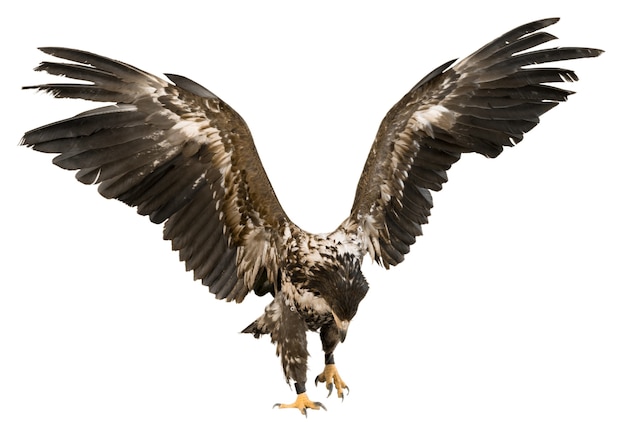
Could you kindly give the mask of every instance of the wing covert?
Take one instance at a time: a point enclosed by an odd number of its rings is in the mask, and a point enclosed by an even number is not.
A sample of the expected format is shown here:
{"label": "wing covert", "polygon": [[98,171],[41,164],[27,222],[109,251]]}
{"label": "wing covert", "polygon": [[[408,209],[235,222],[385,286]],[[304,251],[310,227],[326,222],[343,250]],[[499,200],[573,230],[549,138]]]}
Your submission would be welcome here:
{"label": "wing covert", "polygon": [[526,67],[556,61],[599,56],[602,50],[570,47],[531,50],[556,38],[550,34],[538,30],[558,22],[558,17],[533,22],[511,30],[451,67],[453,61],[444,64],[426,76],[390,110],[380,125],[358,185],[350,217],[344,223],[344,227],[361,235],[364,249],[379,263],[387,267],[400,263],[418,236],[422,234],[422,225],[427,223],[433,203],[430,191],[439,191],[447,180],[447,171],[464,153],[475,152],[490,157],[497,157],[505,146],[513,146],[521,141],[524,134],[537,125],[541,115],[567,99],[572,92],[545,84],[554,82],[573,81],[579,79],[572,70],[555,67]]}
{"label": "wing covert", "polygon": [[88,82],[38,85],[31,87],[56,96],[114,103],[25,133],[21,143],[39,151],[59,154],[52,161],[64,169],[77,170],[76,179],[87,184],[99,184],[98,190],[105,198],[115,198],[135,207],[141,215],[146,215],[155,223],[165,222],[164,238],[170,240],[189,270],[221,299],[241,301],[254,287],[268,292],[268,285],[277,282],[277,256],[282,236],[280,231],[289,221],[276,197],[258,156],[249,130],[243,119],[229,106],[207,89],[180,75],[167,75],[174,84],[124,63],[83,51],[64,48],[41,48],[46,53],[70,61],[66,63],[43,62],[35,70]]}

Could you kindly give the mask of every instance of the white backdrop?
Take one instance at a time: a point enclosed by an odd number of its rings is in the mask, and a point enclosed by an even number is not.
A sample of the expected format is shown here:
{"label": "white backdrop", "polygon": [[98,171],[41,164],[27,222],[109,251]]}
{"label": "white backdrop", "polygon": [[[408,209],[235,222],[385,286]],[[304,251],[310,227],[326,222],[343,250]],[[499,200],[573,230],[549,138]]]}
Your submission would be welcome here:
{"label": "white backdrop", "polygon": [[[4,256],[0,292],[0,429],[197,429],[252,426],[265,427],[369,425],[432,429],[625,429],[626,336],[624,256],[624,134],[621,130],[624,92],[620,77],[624,67],[621,27],[615,6],[603,1],[584,3],[527,1],[513,6],[500,2],[382,2],[378,3],[296,2],[125,2],[87,3],[62,0],[46,5],[25,0],[14,5],[2,27],[4,141],[0,148]],[[19,90],[20,86],[55,80],[31,69],[47,57],[34,48],[54,44],[88,50],[122,60],[153,73],[169,72],[189,76],[219,95],[247,120],[276,193],[293,221],[311,232],[331,231],[347,216],[361,169],[378,126],[388,109],[431,69],[452,58],[464,56],[516,25],[555,15],[563,20],[549,30],[561,38],[555,45],[583,45],[607,50],[601,58],[568,63],[582,80],[567,86],[577,92],[567,103],[546,114],[524,141],[495,160],[468,156],[450,171],[450,181],[436,197],[431,221],[403,264],[389,272],[366,262],[364,271],[372,287],[336,356],[338,368],[352,390],[343,403],[311,383],[324,364],[318,336],[310,336],[310,398],[325,401],[328,412],[310,412],[307,421],[296,411],[272,410],[273,403],[293,400],[269,340],[237,334],[261,313],[268,299],[251,296],[241,306],[217,301],[184,268],[157,227],[121,203],[106,200],[50,163],[51,157],[17,146],[23,131],[90,109],[93,105]]]}

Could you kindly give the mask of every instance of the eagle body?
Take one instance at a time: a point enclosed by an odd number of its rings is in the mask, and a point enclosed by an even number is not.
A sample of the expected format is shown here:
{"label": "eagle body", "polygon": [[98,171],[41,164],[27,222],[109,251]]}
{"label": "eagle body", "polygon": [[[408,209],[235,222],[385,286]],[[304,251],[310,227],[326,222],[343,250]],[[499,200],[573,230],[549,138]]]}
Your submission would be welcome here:
{"label": "eagle body", "polygon": [[347,389],[335,366],[334,354],[369,287],[360,267],[366,254],[386,269],[401,263],[426,224],[433,204],[432,192],[441,190],[447,179],[447,171],[467,153],[474,152],[494,159],[506,148],[517,144],[539,121],[539,117],[568,98],[573,92],[550,84],[579,79],[572,70],[547,65],[552,62],[599,56],[602,50],[577,47],[536,48],[556,38],[542,29],[558,22],[555,17],[528,23],[503,34],[460,61],[449,61],[430,72],[390,109],[379,127],[359,181],[350,213],[334,232],[318,235],[304,231],[291,221],[279,203],[256,150],[250,130],[237,112],[211,91],[184,76],[165,74],[169,81],[122,62],[88,52],[66,48],[40,48],[62,62],[43,62],[35,69],[75,80],[71,82],[29,86],[57,97],[77,98],[109,104],[26,132],[21,143],[38,151],[57,154],[53,161],[58,167],[77,171],[76,178],[84,184],[97,184],[101,195],[124,202],[155,223],[164,223],[163,235],[187,267],[218,299],[240,302],[251,292],[272,298],[264,313],[242,331],[258,336],[269,335],[282,362],[285,378],[295,385],[298,396],[293,404],[278,404],[282,408],[296,408],[306,415],[307,410],[323,408],[323,404],[309,400],[307,393],[307,330],[319,332],[325,355],[324,369],[314,380],[325,384],[330,393],[335,387],[340,398]]}
{"label": "eagle body", "polygon": [[[277,353],[282,359],[285,375],[288,381],[292,380],[302,385],[306,382],[307,361],[308,351],[300,345],[306,345],[306,330],[319,331],[327,362],[332,362],[333,352],[338,343],[344,341],[349,323],[356,313],[360,302],[365,296],[369,287],[361,271],[363,255],[358,234],[350,233],[341,227],[329,235],[312,234],[296,229],[286,239],[284,259],[281,263],[280,287],[274,292],[274,299],[266,308],[264,314],[242,331],[246,333],[252,333],[256,337],[269,333],[273,342],[277,344]],[[293,339],[300,340],[294,343]]]}

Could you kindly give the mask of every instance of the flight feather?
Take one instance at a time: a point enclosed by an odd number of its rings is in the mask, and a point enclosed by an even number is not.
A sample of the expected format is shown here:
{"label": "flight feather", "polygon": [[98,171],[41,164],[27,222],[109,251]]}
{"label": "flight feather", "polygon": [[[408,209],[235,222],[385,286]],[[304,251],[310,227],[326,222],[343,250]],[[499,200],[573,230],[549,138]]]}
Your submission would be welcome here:
{"label": "flight feather", "polygon": [[87,52],[64,48],[42,48],[43,52],[72,62],[68,63],[44,62],[35,69],[87,82],[38,85],[34,87],[60,97],[78,98],[115,103],[27,132],[22,142],[38,151],[59,153],[53,162],[64,169],[78,170],[77,179],[85,184],[97,183],[103,196],[120,200],[132,206],[156,223],[165,222],[164,235],[179,252],[187,267],[220,298],[239,301],[260,282],[277,283],[277,256],[282,239],[279,233],[288,220],[274,193],[257,153],[249,130],[244,121],[234,110],[210,91],[189,79],[176,75],[167,75],[174,84],[124,63]]}

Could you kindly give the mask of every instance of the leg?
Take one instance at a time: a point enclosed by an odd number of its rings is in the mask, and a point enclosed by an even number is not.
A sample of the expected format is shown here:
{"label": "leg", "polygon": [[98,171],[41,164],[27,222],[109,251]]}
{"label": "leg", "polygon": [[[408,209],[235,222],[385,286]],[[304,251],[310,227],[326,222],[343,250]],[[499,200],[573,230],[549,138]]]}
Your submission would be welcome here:
{"label": "leg", "polygon": [[272,342],[276,345],[276,352],[280,359],[287,382],[294,381],[297,394],[296,402],[289,404],[275,403],[274,407],[285,408],[298,408],[302,414],[307,415],[307,409],[326,409],[321,403],[310,401],[306,393],[307,369],[307,360],[308,356],[306,334],[307,327],[297,311],[286,305],[283,295],[279,292],[274,301],[265,309],[265,314],[244,330],[244,332],[253,334],[257,337],[263,334],[270,334]]}
{"label": "leg", "polygon": [[306,325],[297,312],[285,304],[284,296],[279,292],[274,300],[265,308],[265,312],[241,332],[253,334],[257,338],[265,334],[270,334],[272,343],[276,344],[276,353],[280,358],[283,369],[287,382],[294,381],[304,387],[306,380],[308,350],[307,352]]}
{"label": "leg", "polygon": [[341,340],[339,331],[337,327],[334,323],[321,327],[320,336],[325,354],[325,366],[323,372],[315,378],[315,385],[319,382],[326,383],[326,387],[328,390],[328,396],[332,395],[333,386],[337,388],[337,396],[343,400],[344,397],[343,392],[344,388],[349,394],[349,389],[348,387],[341,378],[334,363],[334,351],[337,345]]}

